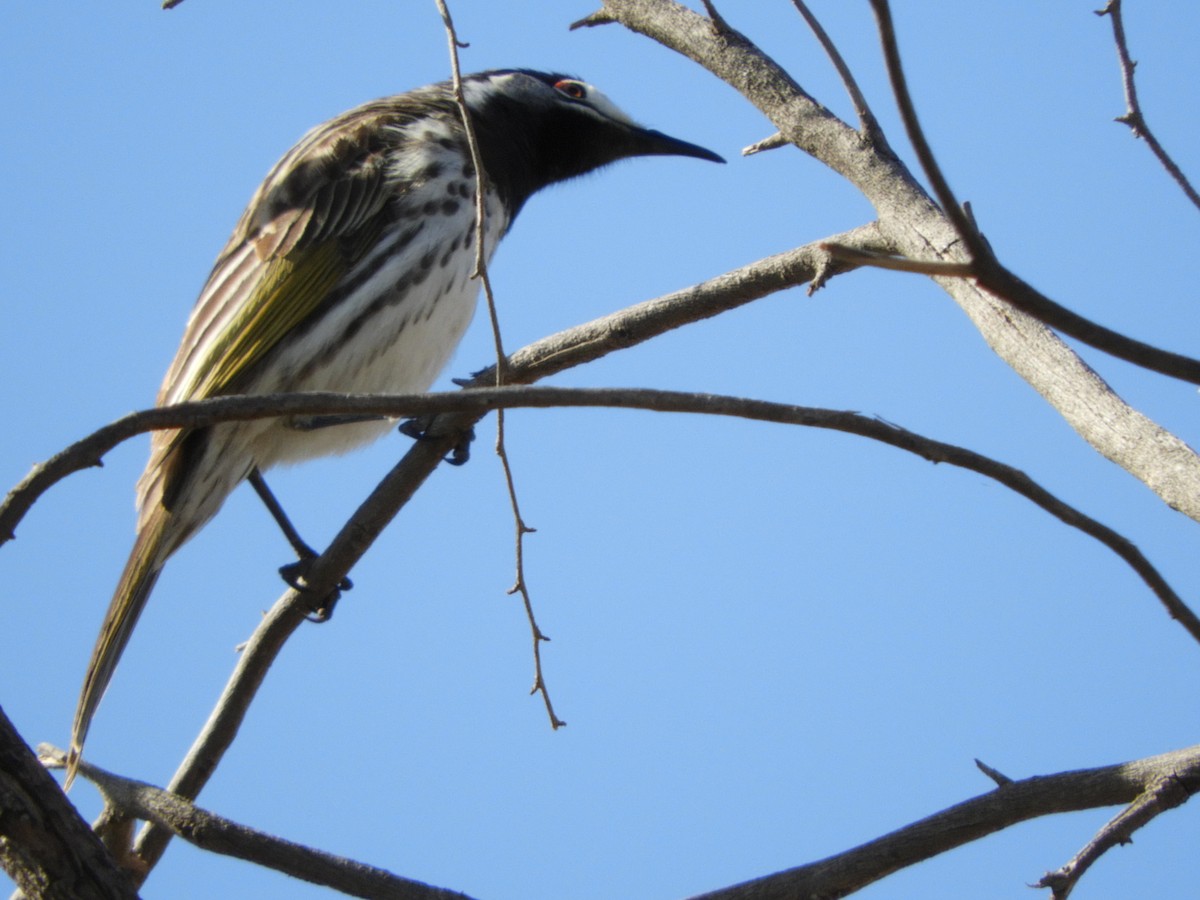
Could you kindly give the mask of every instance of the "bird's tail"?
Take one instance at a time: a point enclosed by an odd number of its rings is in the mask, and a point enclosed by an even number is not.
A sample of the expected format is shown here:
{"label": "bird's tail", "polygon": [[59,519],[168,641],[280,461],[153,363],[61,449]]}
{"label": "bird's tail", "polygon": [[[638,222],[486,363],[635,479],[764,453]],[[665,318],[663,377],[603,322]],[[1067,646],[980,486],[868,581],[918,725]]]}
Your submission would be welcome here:
{"label": "bird's tail", "polygon": [[69,788],[76,774],[86,736],[92,719],[110,681],[117,664],[152,591],[167,557],[174,548],[167,544],[167,534],[171,513],[159,505],[140,523],[136,540],[105,617],[89,663],[75,715],[63,789]]}

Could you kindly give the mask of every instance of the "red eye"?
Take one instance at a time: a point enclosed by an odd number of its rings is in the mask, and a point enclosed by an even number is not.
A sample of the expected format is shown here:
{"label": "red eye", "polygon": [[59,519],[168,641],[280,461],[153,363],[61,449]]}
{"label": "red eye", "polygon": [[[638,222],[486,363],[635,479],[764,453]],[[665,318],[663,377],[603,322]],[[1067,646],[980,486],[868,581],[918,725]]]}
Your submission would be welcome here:
{"label": "red eye", "polygon": [[586,99],[587,93],[585,85],[577,81],[569,80],[561,80],[555,84],[555,88],[568,97],[574,100],[582,100]]}

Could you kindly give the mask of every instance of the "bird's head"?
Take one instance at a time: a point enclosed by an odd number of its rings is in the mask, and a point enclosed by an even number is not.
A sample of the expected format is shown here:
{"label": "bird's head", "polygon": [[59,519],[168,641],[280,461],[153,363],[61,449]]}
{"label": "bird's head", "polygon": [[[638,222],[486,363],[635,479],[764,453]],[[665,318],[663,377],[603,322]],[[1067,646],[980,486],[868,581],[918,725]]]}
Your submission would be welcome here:
{"label": "bird's head", "polygon": [[570,75],[519,69],[489,71],[463,78],[464,95],[477,133],[484,166],[489,177],[515,212],[532,193],[550,184],[576,177],[621,159],[640,156],[665,155],[687,156],[724,163],[720,156],[704,148],[639,125],[595,87]]}

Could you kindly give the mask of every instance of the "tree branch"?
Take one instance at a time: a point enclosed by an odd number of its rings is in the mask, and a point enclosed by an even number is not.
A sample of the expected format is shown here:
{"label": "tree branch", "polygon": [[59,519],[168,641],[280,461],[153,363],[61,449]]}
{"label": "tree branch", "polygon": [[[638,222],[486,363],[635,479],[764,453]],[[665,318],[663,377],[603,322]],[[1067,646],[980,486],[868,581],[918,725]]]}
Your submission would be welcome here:
{"label": "tree branch", "polygon": [[[852,267],[832,260],[814,244],[756,262],[701,284],[621,311],[533,343],[509,357],[509,384],[528,383],[644,341],[689,322],[701,320],[819,276],[824,278]],[[374,490],[306,573],[308,591],[321,595],[333,589],[458,441],[487,411],[466,393],[439,397],[410,398],[418,404],[399,413],[403,415],[435,413],[439,408],[461,410],[437,416],[426,430],[425,439],[416,443]],[[245,652],[219,704],[167,789],[194,800],[233,739],[250,701],[234,684],[240,677],[256,687],[284,641],[307,611],[308,599],[293,592],[286,593],[267,617],[275,624],[264,657],[252,664]],[[134,848],[151,868],[160,857],[171,837],[165,830],[147,826]],[[38,466],[23,483],[11,509],[18,513],[28,508],[34,490],[45,490],[48,475]],[[865,225],[834,239],[886,249],[887,243],[877,241],[874,225]],[[0,536],[15,526],[6,501],[0,508]],[[83,461],[96,461],[104,450],[85,441],[80,451]],[[468,383],[483,386],[494,382],[494,371],[486,368]],[[57,475],[69,469],[61,453],[45,465]],[[379,402],[379,398],[357,398],[353,401]]]}
{"label": "tree branch", "polygon": [[823,860],[698,896],[692,900],[791,900],[798,897],[844,897],[896,871],[1021,822],[1047,815],[1128,803],[1168,778],[1183,788],[1184,799],[1200,789],[1200,745],[1124,764],[1017,780],[841,854]]}
{"label": "tree branch", "polygon": [[137,892],[127,875],[119,869],[99,839],[70,803],[59,786],[38,761],[5,714],[0,709],[0,864],[18,886],[16,897],[28,897],[37,900],[135,900]]}
{"label": "tree branch", "polygon": [[[720,395],[647,389],[613,388],[573,389],[514,385],[498,388],[472,388],[459,393],[402,395],[345,395],[316,393],[217,398],[138,412],[115,424],[138,419],[141,430],[285,415],[373,414],[391,417],[440,411],[453,424],[416,443],[342,529],[355,549],[339,559],[333,580],[326,585],[324,560],[341,547],[341,533],[315,563],[304,595],[289,590],[280,603],[295,595],[297,601],[281,623],[290,633],[310,610],[306,594],[332,590],[453,445],[463,422],[474,423],[491,411],[501,408],[599,407],[724,416],[834,430],[875,440],[920,456],[934,463],[945,463],[989,477],[1030,500],[1065,523],[1097,539],[1124,560],[1156,594],[1170,615],[1200,643],[1200,620],[1131,541],[1058,498],[1020,470],[963,447],[925,437],[882,420],[856,413]],[[171,791],[191,797],[186,788],[172,783]],[[274,620],[269,615],[261,627],[268,628]],[[475,378],[486,383],[486,371]],[[247,647],[242,664],[252,655]]]}
{"label": "tree branch", "polygon": [[1117,122],[1127,125],[1135,138],[1142,138],[1168,173],[1176,182],[1193,205],[1200,207],[1200,195],[1150,129],[1142,111],[1138,97],[1134,75],[1136,64],[1129,52],[1124,27],[1121,0],[1110,0],[1103,9],[1095,11],[1098,16],[1110,16],[1114,35],[1114,41],[1118,55],[1126,104],[1126,113],[1116,118]]}
{"label": "tree branch", "polygon": [[847,247],[831,242],[825,242],[821,246],[836,258],[861,266],[869,266],[882,269],[920,274],[935,277],[952,277],[969,278],[974,276],[975,268],[971,263],[936,260],[918,260],[873,252],[856,248]]}
{"label": "tree branch", "polygon": [[[330,887],[348,896],[381,900],[472,900],[467,895],[399,876],[385,870],[279,838],[234,822],[198,807],[178,796],[146,783],[121,777],[84,761],[79,764],[79,772],[96,785],[108,806],[127,818],[151,821],[204,850],[244,860],[314,884]],[[44,765],[53,768],[65,767],[66,753],[46,743],[38,746],[38,754]]]}
{"label": "tree branch", "polygon": [[1129,806],[1103,827],[1086,847],[1064,866],[1055,872],[1046,874],[1036,886],[1051,888],[1053,900],[1065,900],[1092,864],[1111,848],[1132,842],[1132,833],[1147,824],[1159,815],[1186,802],[1199,787],[1193,780],[1174,771],[1167,771],[1155,777]]}
{"label": "tree branch", "polygon": [[[636,345],[675,328],[711,317],[782,290],[795,287],[819,277],[825,279],[854,268],[850,264],[834,262],[817,242],[755,262],[694,286],[628,308],[550,336],[517,351],[511,356],[512,383],[528,383]],[[276,405],[258,398],[242,398],[231,406],[182,404],[174,408],[149,410],[121,418],[34,467],[7,495],[0,505],[0,546],[15,537],[15,530],[38,497],[58,481],[85,468],[102,466],[103,455],[125,440],[143,431],[187,425],[200,426],[242,418],[252,419],[308,407],[309,400],[298,395],[289,402],[300,406]],[[827,239],[841,244],[887,250],[891,245],[880,239],[873,223]],[[389,407],[397,415],[428,416],[454,407],[434,395],[414,396],[405,408]],[[493,370],[487,369],[469,383],[478,386],[494,384]],[[368,398],[360,398],[364,412],[376,412]]]}
{"label": "tree branch", "polygon": [[792,0],[794,5],[826,53],[839,76],[853,104],[864,139],[881,147],[887,147],[886,138],[881,128],[857,82],[837,47],[816,17],[810,10],[804,0]]}
{"label": "tree branch", "polygon": [[[343,527],[325,552],[314,560],[306,579],[309,591],[321,596],[336,587],[451,448],[462,430],[496,407],[598,406],[712,414],[837,430],[870,438],[938,462],[944,462],[989,476],[1029,499],[1064,522],[1104,543],[1131,566],[1155,593],[1171,615],[1200,642],[1200,620],[1131,541],[1055,497],[1021,471],[964,448],[920,436],[880,420],[853,413],[713,395],[631,389],[569,389],[508,387],[475,389],[456,394],[385,397],[351,397],[336,395],[279,395],[275,397],[223,398],[142,413],[143,423],[153,415],[159,427],[179,427],[179,412],[203,410],[212,422],[218,408],[242,418],[289,413],[317,414],[368,412],[385,415],[409,412],[418,401],[457,411],[438,418],[449,423],[442,432],[431,430],[429,439],[416,442]],[[272,662],[310,609],[309,594],[290,590],[272,608],[244,650],[214,712],[169,786],[172,793],[194,800],[232,742],[256,692]],[[170,837],[164,830],[151,827],[144,831],[134,849],[150,869],[157,862]],[[532,378],[531,370],[514,365],[513,371]],[[486,385],[487,372],[476,377]]]}
{"label": "tree branch", "polygon": [[[857,132],[808,96],[782,68],[736,31],[714,36],[705,18],[669,0],[604,0],[603,15],[584,22],[614,21],[688,57],[733,87],[765,114],[785,138],[847,179],[873,204],[880,217],[878,225],[896,254],[915,259],[966,260],[960,236],[899,160],[865,143]],[[1171,507],[1200,522],[1200,458],[1188,445],[1124,402],[1110,387],[1045,325],[964,279],[938,279],[938,283],[965,311],[993,350],[1046,399],[1091,446],[1146,484]]]}
{"label": "tree branch", "polygon": [[966,247],[975,278],[980,286],[1055,329],[1118,358],[1150,370],[1195,384],[1200,384],[1200,360],[1164,350],[1131,338],[1088,319],[1048,298],[1006,268],[999,260],[954,195],[921,128],[902,67],[888,0],[870,0],[878,20],[881,44],[899,111],[913,148],[943,210]]}

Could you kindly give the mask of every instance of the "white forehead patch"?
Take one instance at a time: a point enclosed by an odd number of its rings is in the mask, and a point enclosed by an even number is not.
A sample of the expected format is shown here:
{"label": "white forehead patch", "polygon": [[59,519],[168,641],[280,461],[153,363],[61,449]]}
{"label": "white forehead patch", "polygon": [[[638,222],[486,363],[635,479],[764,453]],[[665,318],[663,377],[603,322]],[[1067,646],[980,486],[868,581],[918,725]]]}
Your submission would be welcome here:
{"label": "white forehead patch", "polygon": [[[511,72],[493,76],[485,80],[463,81],[464,96],[469,106],[477,108],[485,104],[488,96],[500,92],[516,96],[548,90],[558,90],[524,73]],[[571,79],[563,80],[582,88],[585,96],[574,100],[578,105],[606,119],[633,126],[638,124],[596,87],[588,83]]]}
{"label": "white forehead patch", "polygon": [[586,91],[586,97],[578,102],[584,105],[589,106],[604,117],[629,125],[637,124],[601,91],[593,85],[582,82],[576,82],[584,87]]}

